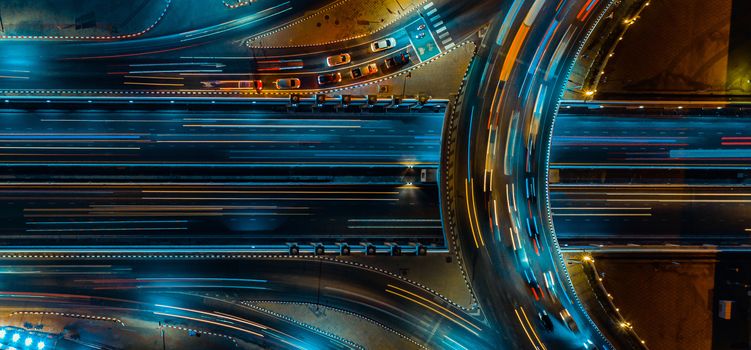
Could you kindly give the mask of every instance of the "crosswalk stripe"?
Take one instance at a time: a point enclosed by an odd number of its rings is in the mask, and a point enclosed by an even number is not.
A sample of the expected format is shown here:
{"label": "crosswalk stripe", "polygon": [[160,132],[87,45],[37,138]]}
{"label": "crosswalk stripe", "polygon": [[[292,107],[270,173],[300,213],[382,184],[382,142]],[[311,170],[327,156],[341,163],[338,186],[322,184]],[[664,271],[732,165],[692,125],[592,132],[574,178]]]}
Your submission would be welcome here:
{"label": "crosswalk stripe", "polygon": [[448,50],[455,46],[455,45],[453,42],[445,46],[445,49]]}
{"label": "crosswalk stripe", "polygon": [[441,33],[439,36],[439,39],[443,39],[450,34],[447,32],[443,32],[445,33]]}
{"label": "crosswalk stripe", "polygon": [[440,28],[435,31],[439,34],[447,30],[448,29],[444,26]]}
{"label": "crosswalk stripe", "polygon": [[433,6],[433,2],[432,2],[428,3],[428,4],[424,6],[425,11],[426,10]]}
{"label": "crosswalk stripe", "polygon": [[438,9],[434,8],[428,12],[427,15],[430,16],[434,14],[434,13],[438,11],[436,10]]}
{"label": "crosswalk stripe", "polygon": [[433,22],[434,27],[439,27],[445,23],[443,21],[439,21],[434,23]]}
{"label": "crosswalk stripe", "polygon": [[436,14],[436,15],[430,18],[430,22],[435,22],[435,21],[440,19],[440,14]]}
{"label": "crosswalk stripe", "polygon": [[452,37],[451,39],[450,37],[442,41],[442,42],[445,46],[447,43],[452,41]]}

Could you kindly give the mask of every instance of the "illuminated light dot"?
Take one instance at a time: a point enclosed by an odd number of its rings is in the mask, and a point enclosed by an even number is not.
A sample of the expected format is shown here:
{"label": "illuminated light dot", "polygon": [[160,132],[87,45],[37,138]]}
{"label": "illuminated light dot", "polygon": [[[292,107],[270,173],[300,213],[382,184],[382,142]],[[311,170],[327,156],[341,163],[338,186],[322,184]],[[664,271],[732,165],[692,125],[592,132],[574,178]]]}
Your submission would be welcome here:
{"label": "illuminated light dot", "polygon": [[21,337],[20,334],[16,333],[14,333],[11,340],[14,342],[17,342],[20,338]]}
{"label": "illuminated light dot", "polygon": [[31,337],[27,337],[24,342],[24,345],[28,347],[29,346],[33,343],[33,339]]}

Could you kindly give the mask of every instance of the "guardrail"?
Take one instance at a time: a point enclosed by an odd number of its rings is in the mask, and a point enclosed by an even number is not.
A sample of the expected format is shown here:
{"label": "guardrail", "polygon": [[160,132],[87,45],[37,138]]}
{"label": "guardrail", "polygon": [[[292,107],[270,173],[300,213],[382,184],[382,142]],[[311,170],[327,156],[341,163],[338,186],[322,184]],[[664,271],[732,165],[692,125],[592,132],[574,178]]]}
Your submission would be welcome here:
{"label": "guardrail", "polygon": [[612,334],[619,334],[618,339],[624,342],[632,349],[648,349],[645,340],[641,339],[634,330],[632,324],[625,319],[621,314],[619,309],[614,305],[612,295],[608,293],[594,264],[594,259],[589,255],[584,255],[580,261],[582,265],[584,273],[589,283],[592,287],[592,291],[596,299],[610,322],[600,325],[607,327]]}
{"label": "guardrail", "polygon": [[192,97],[182,98],[153,96],[135,97],[106,96],[94,97],[68,96],[10,96],[0,97],[0,108],[38,108],[43,107],[48,108],[69,107],[92,108],[129,106],[127,108],[146,107],[203,106],[207,105],[224,106],[239,106],[257,108],[286,108],[290,111],[317,110],[326,109],[336,111],[343,109],[350,111],[365,110],[372,112],[406,112],[417,111],[440,112],[444,110],[448,104],[448,99],[433,99],[428,96],[420,96],[416,98],[403,98],[398,96],[382,97],[375,95],[334,95],[316,94],[310,95],[292,94],[287,97],[250,97],[246,98],[230,97]]}

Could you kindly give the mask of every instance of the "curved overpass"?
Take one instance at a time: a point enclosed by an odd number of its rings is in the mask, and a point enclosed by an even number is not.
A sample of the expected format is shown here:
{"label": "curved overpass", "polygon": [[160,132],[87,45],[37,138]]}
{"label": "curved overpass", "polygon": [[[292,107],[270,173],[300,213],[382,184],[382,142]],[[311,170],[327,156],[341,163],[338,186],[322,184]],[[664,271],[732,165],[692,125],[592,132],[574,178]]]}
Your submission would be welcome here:
{"label": "curved overpass", "polygon": [[[585,40],[612,2],[593,0],[545,1],[510,1],[504,4],[502,14],[491,26],[475,61],[470,67],[464,89],[445,133],[443,168],[445,181],[443,187],[446,224],[456,242],[456,247],[466,266],[470,281],[488,321],[498,330],[499,342],[510,348],[550,349],[633,348],[633,341],[610,329],[604,334],[589,317],[577,297],[569,278],[552,226],[547,195],[547,156],[555,112],[572,64]],[[575,327],[565,313],[571,314]]]}

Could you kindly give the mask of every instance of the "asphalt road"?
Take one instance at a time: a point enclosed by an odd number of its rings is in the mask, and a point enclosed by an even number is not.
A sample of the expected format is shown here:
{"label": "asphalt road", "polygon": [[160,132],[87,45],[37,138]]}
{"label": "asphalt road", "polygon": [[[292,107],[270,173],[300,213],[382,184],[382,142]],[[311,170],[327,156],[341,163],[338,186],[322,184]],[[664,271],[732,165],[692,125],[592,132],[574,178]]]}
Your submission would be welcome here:
{"label": "asphalt road", "polygon": [[[468,82],[461,101],[456,137],[446,153],[448,206],[446,220],[454,225],[471,282],[481,308],[487,312],[489,322],[498,330],[499,347],[513,349],[587,349],[595,345],[599,348],[628,347],[618,333],[609,333],[607,338],[589,318],[578,300],[570,283],[549,222],[545,200],[546,150],[552,124],[552,109],[567,78],[567,69],[577,53],[579,43],[609,3],[602,1],[566,1],[560,2],[511,2],[490,28],[481,49],[468,74]],[[559,315],[565,308],[578,326],[576,332],[568,329]],[[549,314],[551,326],[545,327],[543,313]]]}
{"label": "asphalt road", "polygon": [[[479,26],[491,19],[497,8],[492,1],[474,2],[433,1],[374,34],[334,44],[270,49],[251,49],[246,44],[246,40],[254,35],[283,24],[309,10],[313,3],[304,1],[288,1],[276,3],[262,1],[253,5],[257,11],[231,20],[175,33],[166,28],[160,28],[160,34],[133,39],[102,42],[54,41],[37,39],[0,41],[0,47],[5,54],[0,63],[0,90],[13,94],[22,91],[47,94],[70,93],[86,95],[127,91],[132,93],[181,92],[185,94],[222,94],[255,93],[248,90],[226,90],[204,87],[202,82],[222,80],[262,80],[266,91],[277,91],[273,83],[278,78],[300,78],[303,91],[349,87],[375,80],[410,67],[452,47],[475,34]],[[352,56],[352,64],[332,68],[325,66],[325,57],[348,51]],[[350,69],[376,62],[380,72],[357,80],[350,77]],[[395,38],[398,44],[392,49],[377,53],[371,52],[369,43],[387,37]],[[411,61],[402,67],[387,69],[383,60],[402,53],[410,53]],[[343,82],[320,87],[316,81],[318,74],[342,72]],[[285,64],[273,61],[302,61],[302,69],[274,71]],[[425,38],[416,38],[420,24],[424,25]]]}
{"label": "asphalt road", "polygon": [[573,245],[602,244],[703,244],[736,245],[749,243],[750,222],[747,217],[750,198],[748,161],[751,157],[750,138],[751,122],[740,109],[736,112],[710,113],[678,109],[669,110],[632,108],[628,110],[606,109],[602,113],[599,108],[580,110],[563,108],[557,119],[551,154],[551,169],[558,172],[559,182],[551,185],[551,200],[556,231],[562,243]]}
{"label": "asphalt road", "polygon": [[[70,263],[64,260],[72,258],[51,254],[47,260],[9,260],[2,268],[16,277],[4,283],[3,294],[24,301],[33,300],[38,305],[52,299],[69,307],[73,303],[87,304],[99,310],[98,316],[115,316],[125,307],[158,314],[164,323],[182,321],[178,316],[215,320],[221,317],[216,311],[232,316],[255,321],[286,333],[282,339],[311,348],[341,347],[341,342],[307,330],[302,326],[281,320],[272,320],[245,307],[241,303],[256,300],[309,303],[349,311],[396,330],[400,335],[429,348],[444,348],[466,343],[492,347],[485,335],[493,331],[466,312],[424,288],[392,275],[362,266],[321,259],[312,260],[280,257],[185,259],[116,258],[112,255]],[[216,332],[246,339],[254,337],[224,325],[228,324],[262,333],[268,337],[270,330],[225,321],[215,325],[200,324]],[[349,339],[357,344],[359,339]]]}
{"label": "asphalt road", "polygon": [[[444,246],[435,173],[438,163],[443,112],[392,112],[370,113],[284,112],[225,105],[220,112],[208,104],[155,110],[144,104],[115,106],[92,104],[91,108],[7,109],[0,110],[0,155],[3,178],[1,183],[0,239],[5,246],[59,247],[144,246],[228,246],[247,248],[323,243],[333,250],[334,243],[345,242],[355,246],[367,241],[382,246],[387,242],[432,244]],[[422,171],[429,175],[425,182],[421,181]]]}

